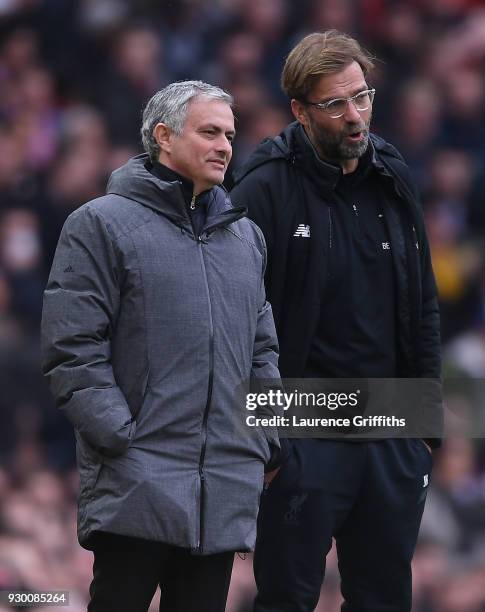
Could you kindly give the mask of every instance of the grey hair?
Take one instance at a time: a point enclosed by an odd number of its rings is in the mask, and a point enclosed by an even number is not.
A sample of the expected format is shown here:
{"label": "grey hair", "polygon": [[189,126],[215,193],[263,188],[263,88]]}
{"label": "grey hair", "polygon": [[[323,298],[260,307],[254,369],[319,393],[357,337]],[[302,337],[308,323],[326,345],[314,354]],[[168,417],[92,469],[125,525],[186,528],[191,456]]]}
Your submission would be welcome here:
{"label": "grey hair", "polygon": [[148,153],[152,161],[158,160],[160,148],[153,134],[155,126],[161,122],[167,125],[177,136],[182,133],[187,114],[189,103],[198,96],[203,96],[208,99],[219,100],[232,106],[234,102],[233,97],[222,89],[204,82],[195,80],[186,80],[172,83],[154,94],[147,104],[143,112],[141,135],[144,150]]}

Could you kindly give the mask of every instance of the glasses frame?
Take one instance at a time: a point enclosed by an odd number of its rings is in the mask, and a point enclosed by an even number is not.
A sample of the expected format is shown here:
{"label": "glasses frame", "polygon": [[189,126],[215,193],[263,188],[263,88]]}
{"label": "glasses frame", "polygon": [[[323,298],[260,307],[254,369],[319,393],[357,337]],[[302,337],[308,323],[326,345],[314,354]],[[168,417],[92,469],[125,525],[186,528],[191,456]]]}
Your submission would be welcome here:
{"label": "glasses frame", "polygon": [[[343,98],[336,98],[329,100],[325,102],[312,102],[305,100],[303,100],[304,105],[313,106],[319,110],[325,111],[330,117],[335,119],[339,118],[343,116],[347,110],[348,103],[352,103],[358,112],[363,112],[367,110],[372,106],[376,90],[375,88],[370,88],[361,91],[354,95],[349,97]],[[346,105],[345,109],[342,113],[336,114],[330,114],[328,110],[329,105],[337,101],[345,101]],[[356,104],[355,101],[356,98],[366,92],[369,96],[370,101],[369,105],[365,108],[359,109]]]}

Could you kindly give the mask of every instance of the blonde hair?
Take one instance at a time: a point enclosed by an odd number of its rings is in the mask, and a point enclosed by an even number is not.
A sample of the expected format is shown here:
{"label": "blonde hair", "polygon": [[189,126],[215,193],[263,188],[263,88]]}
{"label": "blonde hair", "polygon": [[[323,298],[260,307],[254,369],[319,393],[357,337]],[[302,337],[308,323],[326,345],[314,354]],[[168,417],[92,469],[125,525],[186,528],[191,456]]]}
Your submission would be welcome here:
{"label": "blonde hair", "polygon": [[312,33],[303,38],[292,50],[287,58],[282,72],[281,85],[284,92],[291,99],[305,100],[317,80],[322,76],[337,73],[355,61],[360,65],[365,76],[374,66],[373,57],[352,37],[336,30],[328,30],[328,31]]}

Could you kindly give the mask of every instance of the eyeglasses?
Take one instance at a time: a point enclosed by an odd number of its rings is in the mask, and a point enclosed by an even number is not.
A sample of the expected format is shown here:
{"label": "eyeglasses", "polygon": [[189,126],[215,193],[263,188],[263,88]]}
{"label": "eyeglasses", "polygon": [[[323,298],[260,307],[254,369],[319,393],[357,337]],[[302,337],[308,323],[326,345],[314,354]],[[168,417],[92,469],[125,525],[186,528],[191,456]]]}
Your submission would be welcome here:
{"label": "eyeglasses", "polygon": [[374,88],[362,91],[348,98],[338,98],[330,100],[326,102],[314,102],[302,101],[307,105],[313,106],[320,110],[322,110],[332,118],[341,118],[346,112],[348,103],[352,103],[355,107],[357,111],[362,112],[370,108],[372,104],[376,90]]}

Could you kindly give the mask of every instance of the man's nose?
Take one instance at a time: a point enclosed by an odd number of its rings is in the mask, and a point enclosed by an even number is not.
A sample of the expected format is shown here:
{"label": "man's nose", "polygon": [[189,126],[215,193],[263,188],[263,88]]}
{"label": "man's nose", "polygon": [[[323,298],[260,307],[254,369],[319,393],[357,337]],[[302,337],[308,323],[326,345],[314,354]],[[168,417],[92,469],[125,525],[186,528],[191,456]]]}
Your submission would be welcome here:
{"label": "man's nose", "polygon": [[345,119],[350,122],[356,122],[360,121],[361,117],[360,113],[357,109],[355,104],[352,100],[348,100],[345,114],[344,115]]}
{"label": "man's nose", "polygon": [[229,155],[232,151],[232,147],[231,143],[225,135],[221,135],[217,142],[217,149],[219,152],[223,152],[225,155]]}

